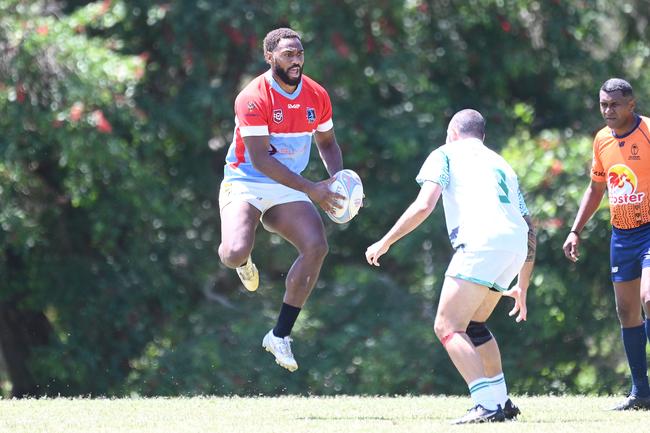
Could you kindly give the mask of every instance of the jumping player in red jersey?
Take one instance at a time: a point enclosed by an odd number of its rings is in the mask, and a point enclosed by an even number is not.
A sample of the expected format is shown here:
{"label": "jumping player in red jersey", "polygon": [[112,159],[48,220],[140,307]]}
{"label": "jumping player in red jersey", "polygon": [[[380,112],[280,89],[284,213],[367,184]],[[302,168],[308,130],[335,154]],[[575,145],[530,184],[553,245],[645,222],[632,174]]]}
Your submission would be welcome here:
{"label": "jumping player in red jersey", "polygon": [[221,221],[221,243],[218,250],[221,261],[229,268],[235,268],[245,287],[251,291],[256,290],[260,281],[258,271],[251,258],[256,228],[261,220],[266,229],[279,235],[291,243],[298,251],[298,256],[287,274],[285,295],[276,326],[264,336],[262,346],[274,355],[278,364],[290,371],[295,371],[298,367],[291,350],[290,334],[298,315],[316,283],[328,246],[322,219],[312,202],[316,203],[326,212],[333,212],[344,197],[328,190],[333,177],[320,182],[313,182],[299,175],[307,167],[313,135],[321,158],[330,176],[343,169],[341,151],[334,134],[330,99],[324,88],[302,73],[304,61],[304,51],[299,34],[289,28],[280,28],[267,33],[263,43],[265,61],[270,65],[270,69],[250,82],[238,95],[235,102],[235,128],[233,140],[228,151],[219,197]]}
{"label": "jumping player in red jersey", "polygon": [[[634,113],[635,101],[631,85],[623,79],[611,78],[603,84],[599,93],[601,113],[607,126],[600,130],[594,139],[591,181],[582,199],[575,221],[563,247],[566,257],[573,262],[578,260],[579,253],[580,233],[599,205],[606,189],[608,190],[612,228],[610,252],[611,276],[613,282],[618,317],[622,328],[622,337],[632,377],[632,389],[625,400],[612,409],[617,410],[650,409],[650,389],[648,383],[646,349],[647,340],[650,336],[650,236],[650,119]],[[645,313],[645,321],[642,315],[642,309]]]}

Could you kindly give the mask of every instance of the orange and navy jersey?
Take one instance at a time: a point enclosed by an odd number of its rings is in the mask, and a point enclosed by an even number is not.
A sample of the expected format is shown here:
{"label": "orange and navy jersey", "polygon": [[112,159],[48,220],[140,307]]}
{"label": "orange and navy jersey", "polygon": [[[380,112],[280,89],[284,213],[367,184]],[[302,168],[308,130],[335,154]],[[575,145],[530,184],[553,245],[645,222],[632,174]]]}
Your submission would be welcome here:
{"label": "orange and navy jersey", "polygon": [[273,183],[274,181],[255,169],[250,160],[243,138],[249,136],[269,136],[269,154],[297,174],[301,173],[308,164],[313,134],[317,131],[324,132],[333,128],[331,103],[329,96],[323,87],[303,74],[301,81],[294,92],[290,94],[284,91],[273,78],[270,70],[251,81],[240,93],[235,100],[235,128],[232,142],[227,152],[224,170],[224,181],[241,180],[263,183]]}
{"label": "orange and navy jersey", "polygon": [[625,136],[616,136],[608,126],[598,132],[593,143],[593,157],[591,175],[592,180],[598,182],[607,182],[611,216],[611,222],[614,227],[622,229],[631,229],[650,222],[650,118],[638,116],[635,128]]}

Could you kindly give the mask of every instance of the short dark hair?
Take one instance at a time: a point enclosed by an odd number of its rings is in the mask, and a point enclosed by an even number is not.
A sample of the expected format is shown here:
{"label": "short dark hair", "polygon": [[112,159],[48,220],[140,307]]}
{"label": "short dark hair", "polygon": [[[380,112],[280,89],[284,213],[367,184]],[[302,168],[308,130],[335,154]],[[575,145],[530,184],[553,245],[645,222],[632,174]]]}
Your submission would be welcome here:
{"label": "short dark hair", "polygon": [[279,28],[271,31],[266,35],[263,41],[263,48],[265,53],[272,51],[276,48],[280,40],[286,38],[297,38],[300,42],[301,38],[300,35],[292,29],[288,28]]}
{"label": "short dark hair", "polygon": [[461,136],[469,136],[483,139],[485,132],[485,127],[486,123],[484,118],[478,111],[471,109],[463,109],[455,114],[450,121],[450,125],[456,129]]}
{"label": "short dark hair", "polygon": [[618,78],[610,78],[601,86],[600,90],[607,93],[611,93],[617,91],[621,91],[624,97],[633,96],[633,89],[631,85],[625,80]]}

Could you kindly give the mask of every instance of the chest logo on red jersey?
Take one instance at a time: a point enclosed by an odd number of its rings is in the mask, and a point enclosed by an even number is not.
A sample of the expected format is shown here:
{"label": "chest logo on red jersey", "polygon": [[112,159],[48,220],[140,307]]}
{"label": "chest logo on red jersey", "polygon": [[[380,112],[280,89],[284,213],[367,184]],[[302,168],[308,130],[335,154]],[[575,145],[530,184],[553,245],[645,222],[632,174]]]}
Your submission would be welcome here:
{"label": "chest logo on red jersey", "polygon": [[637,175],[627,166],[623,164],[616,164],[609,168],[607,175],[609,198],[610,204],[616,205],[640,203],[644,199],[645,193],[641,192],[637,193],[638,181]]}
{"label": "chest logo on red jersey", "polygon": [[274,109],[273,112],[273,120],[274,122],[279,124],[280,123],[283,121],[283,113],[282,109]]}
{"label": "chest logo on red jersey", "polygon": [[306,109],[306,111],[308,123],[314,123],[316,119],[316,113],[314,108],[309,107],[309,108]]}

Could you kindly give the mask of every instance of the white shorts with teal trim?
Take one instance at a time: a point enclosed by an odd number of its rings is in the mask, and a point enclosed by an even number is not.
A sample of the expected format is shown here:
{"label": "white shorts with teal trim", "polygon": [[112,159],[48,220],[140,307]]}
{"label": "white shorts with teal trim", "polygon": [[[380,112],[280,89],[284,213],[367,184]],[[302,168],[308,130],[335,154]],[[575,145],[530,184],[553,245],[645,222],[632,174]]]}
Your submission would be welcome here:
{"label": "white shorts with teal trim", "polygon": [[247,202],[256,208],[263,214],[272,207],[281,204],[300,201],[311,202],[306,194],[288,187],[282,184],[274,183],[262,183],[239,181],[221,182],[219,197],[219,203],[220,209],[234,201],[243,201]]}
{"label": "white shorts with teal trim", "polygon": [[479,251],[471,252],[458,250],[454,255],[445,274],[447,276],[465,280],[494,289],[501,292],[508,289],[510,285],[519,272],[525,260],[525,256],[517,253],[504,251]]}

